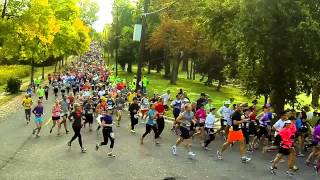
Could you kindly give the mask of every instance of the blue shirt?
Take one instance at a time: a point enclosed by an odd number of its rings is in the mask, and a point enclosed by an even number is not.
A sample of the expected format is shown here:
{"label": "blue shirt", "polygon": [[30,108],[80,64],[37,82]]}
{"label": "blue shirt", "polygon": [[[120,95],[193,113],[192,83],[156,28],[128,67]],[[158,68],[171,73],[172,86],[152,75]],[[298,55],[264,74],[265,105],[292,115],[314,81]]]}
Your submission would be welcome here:
{"label": "blue shirt", "polygon": [[153,118],[156,114],[156,111],[151,109],[148,111],[148,119],[147,124],[151,125],[155,125],[156,124]]}
{"label": "blue shirt", "polygon": [[297,129],[301,129],[302,127],[302,122],[301,118],[297,118],[296,121],[296,127]]}
{"label": "blue shirt", "polygon": [[105,124],[112,124],[113,122],[112,116],[108,115],[104,115],[106,116],[103,116],[100,118],[102,123],[104,120]]}

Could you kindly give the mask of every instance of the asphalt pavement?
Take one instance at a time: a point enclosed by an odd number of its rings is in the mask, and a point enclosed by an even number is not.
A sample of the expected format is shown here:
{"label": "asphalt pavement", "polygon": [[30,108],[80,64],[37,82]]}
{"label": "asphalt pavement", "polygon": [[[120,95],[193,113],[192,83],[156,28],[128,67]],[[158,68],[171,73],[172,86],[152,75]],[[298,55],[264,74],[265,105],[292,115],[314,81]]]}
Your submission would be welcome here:
{"label": "asphalt pavement", "polygon": [[[96,131],[89,132],[88,127],[82,130],[83,145],[87,149],[87,153],[81,153],[79,145],[77,140],[74,141],[71,148],[67,147],[67,143],[73,135],[72,127],[68,123],[70,133],[60,136],[56,136],[56,128],[51,135],[49,132],[51,126],[50,117],[51,107],[54,101],[54,97],[50,96],[48,101],[44,102],[46,124],[42,130],[41,137],[37,138],[31,134],[34,127],[33,119],[28,126],[24,119],[24,111],[21,106],[13,107],[11,111],[7,114],[5,118],[0,119],[0,180],[100,180],[161,180],[167,177],[173,177],[178,180],[230,180],[238,179],[253,180],[289,179],[304,180],[313,180],[320,179],[320,176],[315,174],[312,168],[304,165],[305,158],[297,158],[297,164],[300,169],[294,177],[287,177],[285,171],[287,170],[286,163],[281,163],[278,168],[276,176],[271,174],[268,170],[270,163],[274,156],[274,153],[262,154],[260,151],[250,155],[252,161],[247,164],[240,163],[239,147],[237,144],[224,154],[224,159],[221,161],[216,158],[215,152],[223,143],[223,138],[218,136],[210,145],[211,150],[206,151],[201,147],[199,139],[195,139],[193,149],[197,155],[195,159],[188,159],[187,152],[183,145],[179,147],[177,156],[172,155],[170,148],[177,138],[170,130],[172,125],[168,122],[160,140],[161,145],[155,145],[152,133],[145,138],[144,145],[140,145],[140,138],[145,129],[145,124],[140,122],[134,135],[129,132],[129,123],[128,112],[125,112],[121,123],[121,127],[114,127],[115,139],[116,137],[114,151],[116,157],[112,158],[107,156],[108,145],[101,147],[99,151],[95,151],[95,143],[102,141],[102,132],[97,135]],[[19,100],[15,99],[16,103],[20,104]],[[95,122],[94,126],[94,130],[97,126]]]}

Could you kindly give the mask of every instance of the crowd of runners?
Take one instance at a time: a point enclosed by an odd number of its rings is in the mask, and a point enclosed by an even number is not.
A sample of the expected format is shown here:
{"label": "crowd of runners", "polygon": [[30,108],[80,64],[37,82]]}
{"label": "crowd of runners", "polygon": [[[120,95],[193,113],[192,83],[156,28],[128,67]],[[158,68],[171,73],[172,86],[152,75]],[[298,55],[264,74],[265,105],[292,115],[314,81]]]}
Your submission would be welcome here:
{"label": "crowd of runners", "polygon": [[[115,144],[114,131],[113,126],[121,126],[123,113],[128,113],[130,117],[130,132],[135,134],[135,127],[139,121],[145,122],[145,131],[140,138],[140,143],[144,144],[144,138],[153,131],[155,144],[161,143],[160,138],[164,131],[166,114],[172,110],[174,122],[171,128],[172,134],[178,137],[176,141],[171,148],[173,156],[178,153],[178,147],[182,142],[186,145],[188,158],[195,158],[196,154],[192,150],[192,141],[200,141],[204,150],[210,150],[209,144],[217,138],[222,138],[226,141],[216,153],[219,160],[223,160],[226,150],[238,142],[239,144],[240,161],[244,163],[251,162],[252,152],[260,150],[264,153],[270,151],[279,151],[271,163],[269,171],[276,175],[277,166],[284,156],[288,156],[288,166],[287,175],[292,176],[298,169],[295,163],[297,157],[304,157],[304,153],[309,153],[305,160],[307,166],[312,165],[317,173],[320,169],[320,125],[319,114],[311,111],[307,106],[301,112],[291,111],[286,111],[277,115],[271,112],[271,104],[259,106],[255,100],[250,103],[234,103],[234,99],[225,100],[223,107],[213,107],[213,99],[203,92],[195,102],[190,100],[186,92],[182,89],[174,95],[169,91],[163,94],[155,94],[151,97],[147,97],[147,87],[150,81],[145,77],[138,83],[135,77],[131,83],[112,74],[113,68],[105,66],[97,45],[93,43],[90,51],[71,64],[63,72],[48,74],[48,83],[43,85],[39,80],[29,87],[22,103],[25,109],[25,117],[28,125],[31,119],[31,114],[34,114],[35,127],[32,133],[39,138],[44,121],[44,113],[51,113],[52,121],[51,133],[56,129],[57,135],[61,136],[61,127],[67,135],[72,127],[74,134],[67,143],[68,147],[77,138],[82,152],[86,152],[82,142],[81,129],[88,127],[90,132],[94,129],[97,133],[102,129],[103,138],[102,142],[96,144],[96,150],[109,143],[108,156],[114,157],[113,149]],[[51,90],[56,99],[51,109],[44,109],[43,102],[47,100]],[[34,94],[39,97],[33,105],[32,98]],[[316,119],[317,123],[313,126],[309,123]],[[68,128],[68,119],[73,123]],[[95,120],[98,127],[93,126]]]}

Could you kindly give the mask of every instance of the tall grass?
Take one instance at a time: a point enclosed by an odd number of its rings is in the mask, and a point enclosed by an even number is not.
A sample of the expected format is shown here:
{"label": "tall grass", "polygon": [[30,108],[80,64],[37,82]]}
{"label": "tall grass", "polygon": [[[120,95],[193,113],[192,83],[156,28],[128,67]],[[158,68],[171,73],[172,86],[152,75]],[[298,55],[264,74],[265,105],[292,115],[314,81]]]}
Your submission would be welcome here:
{"label": "tall grass", "polygon": [[22,78],[30,75],[30,66],[26,65],[1,65],[0,68],[0,85],[2,85],[6,84],[8,78],[13,77]]}

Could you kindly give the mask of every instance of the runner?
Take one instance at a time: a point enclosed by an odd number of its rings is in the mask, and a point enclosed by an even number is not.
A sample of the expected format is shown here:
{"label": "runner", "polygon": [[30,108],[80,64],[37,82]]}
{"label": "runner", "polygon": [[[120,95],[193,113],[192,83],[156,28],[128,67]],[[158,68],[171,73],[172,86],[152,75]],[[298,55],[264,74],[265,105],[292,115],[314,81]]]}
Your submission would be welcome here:
{"label": "runner", "polygon": [[229,132],[227,142],[223,144],[223,145],[220,152],[218,149],[217,153],[218,159],[221,160],[223,159],[222,153],[229,148],[231,144],[235,142],[239,142],[240,144],[240,149],[241,161],[244,163],[250,162],[251,158],[248,158],[245,154],[245,146],[243,133],[241,127],[244,127],[241,125],[245,122],[247,122],[247,120],[242,119],[242,113],[241,115],[242,108],[242,104],[238,104],[236,107],[236,111],[232,114],[231,118],[232,122],[232,127]]}
{"label": "runner", "polygon": [[140,102],[141,111],[140,109],[141,113],[141,116],[143,120],[146,120],[148,117],[147,113],[148,113],[149,100],[148,99],[145,94],[142,94],[141,103]]}
{"label": "runner", "polygon": [[135,130],[134,129],[136,124],[138,124],[138,113],[140,109],[140,107],[138,103],[138,99],[135,97],[134,99],[133,97],[133,102],[129,107],[130,116],[131,122],[131,133],[135,133]]}
{"label": "runner", "polygon": [[89,130],[91,133],[92,129],[93,119],[93,115],[95,108],[92,100],[89,96],[88,99],[86,102],[83,107],[84,111],[85,120],[84,125],[84,129],[87,122],[89,125]]}
{"label": "runner", "polygon": [[27,94],[26,93],[25,97],[22,102],[22,106],[24,107],[25,111],[25,118],[28,125],[30,123],[31,115],[31,109],[33,102],[31,97]]}
{"label": "runner", "polygon": [[275,169],[277,169],[277,165],[283,157],[284,156],[289,156],[288,159],[288,171],[286,171],[287,175],[292,176],[294,175],[294,169],[293,171],[294,161],[291,160],[294,158],[295,154],[293,150],[294,149],[293,142],[292,138],[293,138],[295,131],[292,130],[292,121],[290,121],[294,119],[294,117],[290,117],[291,120],[288,120],[284,122],[284,127],[279,133],[281,137],[281,142],[278,153],[273,161],[273,162],[270,168],[270,172],[273,174],[276,174]]}
{"label": "runner", "polygon": [[205,125],[205,131],[207,135],[207,139],[204,143],[204,148],[205,150],[209,150],[208,146],[215,138],[214,128],[215,118],[215,114],[214,116],[215,110],[217,108],[211,108],[209,111],[209,113],[207,117],[206,116]]}
{"label": "runner", "polygon": [[32,134],[34,135],[36,132],[37,131],[36,137],[40,137],[40,133],[43,121],[44,109],[42,103],[42,101],[40,100],[38,100],[38,104],[32,111],[32,112],[35,116],[35,120],[36,128],[34,129],[33,130]]}
{"label": "runner", "polygon": [[159,137],[156,121],[157,117],[157,113],[155,109],[155,105],[154,104],[150,104],[150,109],[148,111],[148,120],[147,120],[145,133],[142,135],[141,140],[141,144],[143,144],[143,141],[147,134],[150,134],[151,130],[153,130],[155,137],[154,135],[155,141],[156,142],[154,143],[159,144],[158,137],[159,139]]}
{"label": "runner", "polygon": [[192,113],[192,108],[190,104],[187,104],[185,107],[185,111],[179,115],[179,116],[176,121],[180,126],[181,135],[180,136],[177,140],[175,144],[175,145],[172,146],[172,151],[173,155],[176,155],[177,153],[177,147],[180,143],[184,142],[186,143],[186,147],[188,150],[188,154],[189,158],[193,158],[197,155],[195,153],[191,151],[192,143],[192,135],[190,131],[191,131],[196,121],[194,115],[193,111]]}
{"label": "runner", "polygon": [[54,92],[54,94],[56,98],[58,97],[59,85],[57,80],[55,79],[52,84]]}
{"label": "runner", "polygon": [[165,108],[163,104],[163,100],[161,97],[158,102],[155,105],[155,109],[157,113],[157,118],[156,122],[158,130],[158,132],[159,138],[162,133],[164,129],[165,125],[164,115],[165,113]]}
{"label": "runner", "polygon": [[68,117],[69,120],[72,121],[73,121],[72,127],[74,132],[74,136],[72,138],[67,144],[70,148],[71,146],[71,144],[77,137],[78,139],[81,150],[82,153],[85,153],[87,149],[83,148],[82,141],[81,133],[81,129],[83,125],[82,115],[81,108],[79,104],[74,104],[74,109],[76,109],[72,112],[70,114]]}
{"label": "runner", "polygon": [[314,167],[316,171],[316,173],[318,173],[320,169],[320,137],[320,119],[319,119],[316,124],[314,128],[314,130],[312,136],[312,145],[313,147],[312,152],[311,152],[306,160],[306,164],[308,165],[312,164],[311,161],[312,157],[313,158],[319,162],[315,163],[315,165]]}
{"label": "runner", "polygon": [[219,133],[223,131],[225,132],[225,140],[228,135],[229,130],[230,126],[232,123],[231,121],[232,109],[230,108],[229,107],[231,103],[230,101],[226,101],[222,107],[217,111],[217,113],[220,118],[220,125],[221,125],[220,129],[218,129],[216,133]]}
{"label": "runner", "polygon": [[62,109],[61,113],[61,117],[62,119],[61,123],[58,124],[58,133],[59,133],[61,128],[61,124],[65,125],[64,126],[64,128],[66,132],[67,135],[69,132],[67,128],[67,122],[66,122],[68,115],[69,110],[69,106],[70,106],[67,100],[66,96],[63,96],[62,100],[60,101],[61,111]]}
{"label": "runner", "polygon": [[[54,105],[52,109],[52,120],[53,124],[50,130],[50,134],[51,134],[53,129],[56,125],[57,123],[59,127],[60,125],[60,114],[62,111],[59,101],[60,100],[56,100]],[[59,136],[60,134],[59,129],[58,127],[58,131],[57,135]]]}
{"label": "runner", "polygon": [[43,89],[44,89],[44,92],[46,100],[48,100],[49,90],[49,86],[47,85],[45,85]]}
{"label": "runner", "polygon": [[45,95],[45,90],[40,86],[38,86],[37,93],[40,100],[42,100]]}
{"label": "runner", "polygon": [[103,142],[99,143],[96,144],[96,151],[98,151],[99,147],[108,144],[108,140],[109,138],[111,142],[110,145],[110,149],[107,155],[110,157],[115,157],[114,153],[113,155],[114,139],[114,135],[112,127],[113,125],[112,115],[110,114],[110,110],[107,110],[107,112],[105,111],[102,112],[102,116],[100,118],[101,122],[101,126],[103,127],[102,131],[104,140]]}
{"label": "runner", "polygon": [[117,113],[116,117],[117,121],[117,127],[120,127],[120,123],[122,116],[123,109],[125,105],[125,100],[122,96],[118,94],[116,99],[115,101]]}
{"label": "runner", "polygon": [[170,90],[166,90],[168,91],[160,97],[163,99],[163,104],[165,108],[166,112],[169,108],[168,103],[170,99]]}

